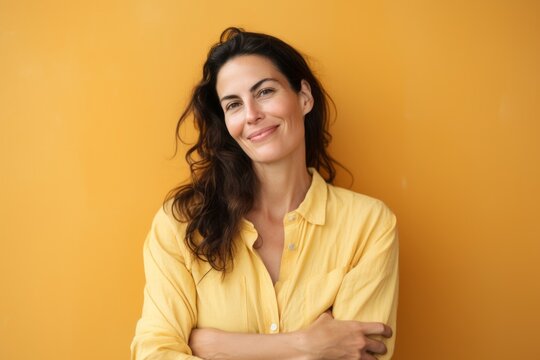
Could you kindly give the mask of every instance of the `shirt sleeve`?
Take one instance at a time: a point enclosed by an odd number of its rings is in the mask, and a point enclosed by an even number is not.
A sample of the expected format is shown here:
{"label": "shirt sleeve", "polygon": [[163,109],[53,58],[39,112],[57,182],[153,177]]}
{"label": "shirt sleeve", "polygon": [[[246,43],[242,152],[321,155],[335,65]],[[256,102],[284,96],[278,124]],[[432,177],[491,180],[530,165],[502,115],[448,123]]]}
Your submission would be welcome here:
{"label": "shirt sleeve", "polygon": [[196,288],[192,277],[186,265],[185,256],[180,249],[178,231],[173,224],[164,210],[160,209],[155,217],[150,231],[146,239],[143,252],[146,281],[144,292],[144,302],[141,317],[137,324],[135,336],[131,345],[131,360],[193,360],[199,358],[192,355],[188,342],[191,331],[197,322],[196,303]]}
{"label": "shirt sleeve", "polygon": [[398,239],[396,225],[396,219],[393,213],[381,203],[381,208],[376,217],[374,225],[370,227],[366,245],[358,256],[358,261],[345,276],[336,297],[332,310],[335,319],[352,320],[367,322],[381,322],[391,326],[394,335],[389,339],[383,339],[387,347],[388,351],[386,355],[376,357],[380,360],[386,360],[391,359],[393,353],[396,335],[396,318],[398,298]]}

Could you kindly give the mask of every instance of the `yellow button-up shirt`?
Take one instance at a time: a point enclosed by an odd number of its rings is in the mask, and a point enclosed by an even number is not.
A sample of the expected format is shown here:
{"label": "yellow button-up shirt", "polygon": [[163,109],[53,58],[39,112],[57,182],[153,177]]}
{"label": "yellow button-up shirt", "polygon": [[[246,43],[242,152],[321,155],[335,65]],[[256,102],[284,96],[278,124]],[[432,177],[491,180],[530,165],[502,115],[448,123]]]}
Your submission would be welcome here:
{"label": "yellow button-up shirt", "polygon": [[335,319],[384,322],[392,327],[395,336],[385,341],[389,352],[378,359],[391,359],[395,340],[398,285],[398,247],[395,216],[381,201],[327,184],[316,171],[312,171],[312,183],[304,200],[297,209],[286,214],[284,221],[284,245],[278,282],[274,284],[264,264],[253,247],[258,235],[253,225],[245,219],[236,240],[234,268],[224,276],[206,263],[193,257],[184,242],[185,225],[172,217],[169,201],[156,215],[144,245],[144,260],[146,280],[143,309],[132,344],[132,359],[195,359],[187,343],[192,328],[215,328],[227,331],[268,334],[294,331],[308,327],[317,317],[330,308]]}

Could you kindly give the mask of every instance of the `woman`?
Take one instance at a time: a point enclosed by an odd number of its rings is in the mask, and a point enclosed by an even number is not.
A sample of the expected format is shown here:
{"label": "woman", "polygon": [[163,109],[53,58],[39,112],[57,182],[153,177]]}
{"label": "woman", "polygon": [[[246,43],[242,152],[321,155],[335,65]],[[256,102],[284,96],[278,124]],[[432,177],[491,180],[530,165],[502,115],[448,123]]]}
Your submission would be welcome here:
{"label": "woman", "polygon": [[335,175],[334,162],[327,152],[330,136],[328,132],[328,106],[326,94],[301,55],[289,45],[271,36],[229,27],[210,51],[203,69],[203,78],[194,91],[191,101],[179,122],[178,127],[192,114],[199,132],[198,142],[186,154],[191,170],[191,182],[176,189],[156,216],[144,247],[146,282],[143,311],[132,345],[132,359],[389,359],[393,351],[392,329],[396,322],[398,249],[395,217],[380,201],[330,185]]}

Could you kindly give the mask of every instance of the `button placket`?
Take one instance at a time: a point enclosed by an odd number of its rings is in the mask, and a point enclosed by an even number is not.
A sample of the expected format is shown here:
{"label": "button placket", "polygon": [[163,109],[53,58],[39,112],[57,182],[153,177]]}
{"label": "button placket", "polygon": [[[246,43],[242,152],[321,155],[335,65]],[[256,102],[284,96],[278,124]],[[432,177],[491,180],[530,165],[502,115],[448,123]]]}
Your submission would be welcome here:
{"label": "button placket", "polygon": [[289,274],[291,265],[294,261],[296,255],[294,252],[297,248],[296,240],[298,235],[298,215],[295,213],[291,213],[286,216],[284,222],[284,246],[281,265],[280,270],[281,270],[281,274],[280,278],[287,279]]}

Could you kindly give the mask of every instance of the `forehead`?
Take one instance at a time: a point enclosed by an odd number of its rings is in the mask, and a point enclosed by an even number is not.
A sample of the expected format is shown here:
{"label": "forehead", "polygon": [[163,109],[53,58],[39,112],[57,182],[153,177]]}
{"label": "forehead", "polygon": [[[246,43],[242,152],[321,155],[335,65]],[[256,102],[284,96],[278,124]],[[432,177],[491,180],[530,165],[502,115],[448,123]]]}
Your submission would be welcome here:
{"label": "forehead", "polygon": [[228,61],[222,66],[217,75],[216,90],[219,96],[226,95],[230,93],[235,93],[247,90],[255,83],[260,80],[266,78],[274,78],[280,82],[287,81],[285,77],[274,64],[272,61],[265,57],[257,55],[242,55],[233,58]]}

